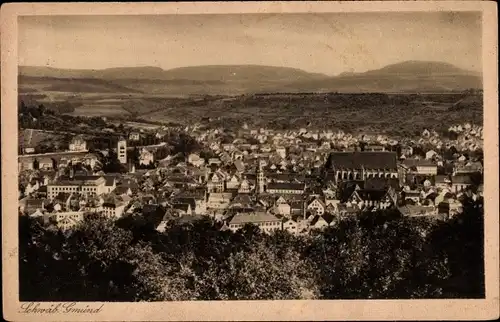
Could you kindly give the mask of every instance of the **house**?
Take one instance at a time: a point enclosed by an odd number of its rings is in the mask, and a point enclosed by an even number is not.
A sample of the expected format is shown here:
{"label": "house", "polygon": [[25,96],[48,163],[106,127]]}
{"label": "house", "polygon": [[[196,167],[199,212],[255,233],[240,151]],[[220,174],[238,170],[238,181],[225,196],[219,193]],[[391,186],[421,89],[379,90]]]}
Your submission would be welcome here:
{"label": "house", "polygon": [[91,167],[91,169],[94,169],[95,166],[100,163],[96,155],[94,154],[89,154],[91,153],[87,154],[82,158],[82,164],[86,165]]}
{"label": "house", "polygon": [[453,172],[453,174],[466,174],[479,173],[483,173],[483,166],[481,162],[475,161],[477,162],[466,162],[468,163],[462,162],[457,162],[454,167]]}
{"label": "house", "polygon": [[24,209],[20,209],[20,210],[29,215],[35,213],[38,209],[38,211],[42,211],[46,209],[45,208],[47,201],[43,199],[35,199],[29,198],[25,200],[25,202]]}
{"label": "house", "polygon": [[240,179],[238,175],[234,174],[234,176],[233,174],[227,182],[226,180],[226,188],[229,189],[238,189],[240,186]]}
{"label": "house", "polygon": [[[184,212],[184,214],[191,215],[199,212],[196,211],[198,207],[197,206],[196,199],[192,197],[177,197],[173,199],[172,199],[171,203],[175,209],[177,209]],[[190,206],[186,208],[185,206],[176,207],[176,205],[188,205]]]}
{"label": "house", "polygon": [[108,175],[107,176],[103,176],[105,180],[105,193],[110,193],[114,191],[116,187],[116,179],[114,176]]}
{"label": "house", "polygon": [[360,210],[358,207],[346,204],[339,204],[338,211],[337,209],[337,213],[341,218],[344,217],[349,217],[358,214]]}
{"label": "house", "polygon": [[255,203],[254,201],[249,194],[237,194],[233,200],[231,202],[229,208],[233,210],[244,211],[248,210],[252,210],[256,207],[254,207]]}
{"label": "house", "polygon": [[208,160],[208,164],[211,165],[219,165],[223,162],[218,158],[211,158]]}
{"label": "house", "polygon": [[73,193],[63,192],[61,192],[56,195],[56,197],[52,199],[52,204],[54,212],[55,211],[63,211],[69,209],[71,204],[71,200],[73,195]]}
{"label": "house", "polygon": [[58,228],[64,231],[66,231],[72,229],[78,225],[78,224],[84,220],[84,213],[79,211],[75,211],[71,212],[59,212],[52,215],[51,215],[49,220],[54,223],[55,223]]}
{"label": "house", "polygon": [[419,175],[428,176],[433,176],[437,175],[437,164],[429,160],[425,159],[426,160],[420,159],[405,159],[402,163],[402,165],[405,169],[407,173],[415,174]]}
{"label": "house", "polygon": [[453,175],[451,178],[451,188],[452,192],[456,193],[464,191],[471,187],[473,183],[470,176],[468,175],[458,174],[460,175]]}
{"label": "house", "polygon": [[131,179],[125,179],[127,180],[122,180],[120,184],[121,189],[125,188],[130,189],[130,190],[132,193],[133,194],[131,195],[136,194],[139,192],[139,185],[135,180]]}
{"label": "house", "polygon": [[402,192],[403,199],[405,203],[405,204],[409,202],[407,201],[411,201],[416,204],[419,204],[421,200],[421,194],[419,191],[415,190],[406,190]]}
{"label": "house", "polygon": [[313,199],[308,205],[306,209],[310,211],[315,213],[320,216],[324,214],[326,210],[326,206],[325,203],[318,198]]}
{"label": "house", "polygon": [[294,220],[290,218],[283,218],[282,223],[282,230],[289,232],[289,233],[294,235],[298,233],[298,223]]}
{"label": "house", "polygon": [[40,162],[39,163],[38,168],[41,170],[50,170],[54,169],[54,160],[48,157],[43,157],[36,161]]}
{"label": "house", "polygon": [[278,155],[283,159],[287,158],[286,157],[286,148],[284,147],[276,147],[275,152],[276,150],[277,155]]}
{"label": "house", "polygon": [[225,179],[223,175],[224,174],[219,173],[215,172],[217,173],[213,173],[211,177],[207,183],[207,188],[208,192],[214,192],[219,193],[224,191],[225,187]]}
{"label": "house", "polygon": [[425,159],[430,160],[434,158],[439,154],[433,150],[429,150],[431,151],[427,151],[425,155]]}
{"label": "house", "polygon": [[29,158],[19,158],[18,165],[18,169],[19,171],[28,170],[33,170],[34,168],[34,160]]}
{"label": "house", "polygon": [[209,193],[207,203],[207,209],[226,209],[229,207],[230,203],[233,198],[233,194],[231,193]]}
{"label": "house", "polygon": [[482,184],[481,183],[478,187],[476,192],[477,196],[482,197],[480,198],[484,197],[484,185]]}
{"label": "house", "polygon": [[24,190],[24,195],[27,196],[28,196],[38,190],[39,190],[40,186],[40,184],[38,180],[34,179],[32,180],[30,180],[30,181],[26,186]]}
{"label": "house", "polygon": [[410,205],[409,205],[404,205],[406,206],[399,207],[398,209],[403,216],[410,217],[422,217],[433,216],[437,215],[437,210],[438,209],[433,206]]}
{"label": "house", "polygon": [[284,196],[280,196],[275,202],[275,204],[274,208],[275,214],[277,214],[285,216],[290,216],[291,212],[291,207],[289,203],[282,197]]}
{"label": "house", "polygon": [[144,148],[142,148],[139,155],[139,164],[142,165],[149,165],[153,163],[154,161],[154,156],[151,152]]}
{"label": "house", "polygon": [[29,213],[29,217],[36,218],[41,218],[45,219],[46,217],[43,212],[38,209],[36,211],[30,214]]}
{"label": "house", "polygon": [[170,224],[171,223],[174,225],[189,225],[187,226],[194,224],[194,223],[203,219],[203,217],[199,215],[184,215],[173,218],[169,223]]}
{"label": "house", "polygon": [[141,134],[138,132],[131,132],[128,137],[129,140],[132,141],[139,141],[141,137]]}
{"label": "house", "polygon": [[451,187],[451,181],[448,176],[444,175],[437,175],[436,174],[434,182],[435,180],[434,186],[438,189],[450,189]]}
{"label": "house", "polygon": [[165,232],[168,226],[167,226],[169,222],[173,220],[174,218],[171,213],[167,211],[159,223],[156,228],[157,231],[161,233]]}
{"label": "house", "polygon": [[449,199],[441,202],[437,205],[438,213],[439,214],[445,215],[446,217],[453,216],[463,211],[462,204],[457,200],[453,199]]}
{"label": "house", "polygon": [[189,163],[196,167],[200,167],[204,165],[205,164],[205,160],[198,155],[193,153],[188,156],[188,163]]}
{"label": "house", "polygon": [[397,198],[396,193],[392,187],[388,187],[390,188],[378,190],[372,189],[358,189],[353,191],[351,195],[347,200],[348,204],[357,206],[361,209],[371,208],[378,209],[386,209],[391,207],[397,204]]}
{"label": "house", "polygon": [[177,211],[181,216],[186,215],[192,215],[193,213],[191,206],[189,203],[173,203],[172,206],[173,209],[177,210]]}
{"label": "house", "polygon": [[72,151],[78,152],[83,151],[87,151],[87,146],[86,142],[81,135],[76,135],[72,140],[69,145],[69,150]]}
{"label": "house", "polygon": [[116,219],[121,218],[124,212],[130,201],[130,198],[126,197],[123,197],[112,194],[107,196],[103,199],[102,206],[101,204],[103,214],[108,218]]}
{"label": "house", "polygon": [[386,151],[385,147],[382,145],[374,145],[370,144],[365,146],[364,151],[373,152],[381,152]]}
{"label": "house", "polygon": [[159,139],[163,139],[168,133],[167,131],[159,130],[161,131],[157,131],[155,135],[155,138]]}
{"label": "house", "polygon": [[252,186],[249,181],[245,178],[241,181],[240,185],[238,189],[238,193],[250,193],[251,189],[252,191]]}
{"label": "house", "polygon": [[222,149],[225,151],[231,151],[235,149],[235,145],[231,143],[226,143],[222,144]]}
{"label": "house", "polygon": [[329,224],[322,216],[318,215],[313,215],[313,217],[311,221],[310,222],[310,228],[313,229],[323,229],[329,226]]}
{"label": "house", "polygon": [[413,147],[411,146],[406,145],[401,147],[401,155],[407,157],[412,156],[413,154]]}
{"label": "house", "polygon": [[115,194],[119,196],[123,195],[132,196],[133,194],[133,193],[130,187],[119,185],[121,186],[118,186],[113,190],[114,194]]}
{"label": "house", "polygon": [[239,213],[234,216],[233,217],[228,224],[229,229],[235,232],[247,224],[253,224],[260,228],[264,232],[269,233],[277,230],[281,230],[281,219],[280,219],[273,215],[265,212],[254,212],[250,213]]}
{"label": "house", "polygon": [[35,152],[35,148],[31,146],[25,146],[23,150],[25,154],[35,153],[33,152]]}
{"label": "house", "polygon": [[282,183],[272,182],[267,185],[266,190],[268,193],[275,194],[304,194],[305,188],[306,187],[304,183]]}

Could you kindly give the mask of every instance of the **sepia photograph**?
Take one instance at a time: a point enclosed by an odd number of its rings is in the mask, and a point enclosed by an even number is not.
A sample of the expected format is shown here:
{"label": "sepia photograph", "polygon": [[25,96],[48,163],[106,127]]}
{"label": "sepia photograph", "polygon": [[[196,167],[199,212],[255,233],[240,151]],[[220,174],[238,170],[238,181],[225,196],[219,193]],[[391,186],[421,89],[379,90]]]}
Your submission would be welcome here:
{"label": "sepia photograph", "polygon": [[[177,12],[184,4],[177,3],[167,12],[80,13],[20,14],[12,20],[17,25],[13,63],[8,70],[13,88],[7,105],[2,98],[2,123],[10,123],[11,134],[2,129],[2,164],[9,163],[9,212],[4,209],[15,249],[9,256],[15,262],[16,293],[13,310],[21,318],[62,314],[64,319],[98,317],[112,302],[163,303],[228,303],[261,301],[292,304],[295,300],[322,303],[314,300],[406,300],[408,305],[417,300],[487,300],[487,285],[498,288],[498,281],[487,284],[487,241],[494,241],[490,266],[498,266],[498,226],[495,239],[488,239],[486,222],[498,225],[498,152],[487,149],[486,139],[497,148],[497,112],[497,80],[484,76],[493,42],[496,57],[496,39],[485,42],[485,7],[493,13],[495,6],[469,6],[459,10],[316,10],[278,10],[269,3],[268,10],[218,10]],[[490,277],[498,277],[498,267],[492,269]],[[498,303],[489,311],[498,316]],[[2,76],[6,72],[2,47]],[[225,319],[238,319],[226,311]],[[487,94],[493,99],[486,109]],[[491,120],[488,134],[485,119]],[[184,319],[179,315],[164,319]]]}

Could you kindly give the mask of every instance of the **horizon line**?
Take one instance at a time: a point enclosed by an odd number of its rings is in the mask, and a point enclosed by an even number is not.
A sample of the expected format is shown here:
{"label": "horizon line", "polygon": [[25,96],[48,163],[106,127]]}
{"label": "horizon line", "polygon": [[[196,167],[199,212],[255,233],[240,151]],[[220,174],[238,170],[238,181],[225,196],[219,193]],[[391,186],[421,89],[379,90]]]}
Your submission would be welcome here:
{"label": "horizon line", "polygon": [[239,66],[256,67],[263,67],[280,68],[291,69],[300,71],[311,74],[322,75],[328,77],[332,77],[339,76],[346,73],[350,73],[355,74],[378,70],[389,66],[412,62],[431,63],[436,63],[447,64],[449,65],[467,72],[483,74],[482,68],[479,70],[471,70],[460,67],[446,61],[426,60],[404,60],[382,66],[375,69],[370,69],[363,71],[344,71],[337,74],[329,74],[309,71],[307,70],[295,67],[260,64],[219,64],[197,65],[191,65],[175,67],[166,69],[159,66],[148,65],[132,66],[109,67],[101,68],[70,68],[56,67],[44,65],[22,65],[18,64],[18,68],[23,67],[46,68],[59,70],[80,71],[102,71],[114,69],[122,69],[145,68],[158,69],[164,71],[168,71],[185,68],[208,67],[235,67]]}

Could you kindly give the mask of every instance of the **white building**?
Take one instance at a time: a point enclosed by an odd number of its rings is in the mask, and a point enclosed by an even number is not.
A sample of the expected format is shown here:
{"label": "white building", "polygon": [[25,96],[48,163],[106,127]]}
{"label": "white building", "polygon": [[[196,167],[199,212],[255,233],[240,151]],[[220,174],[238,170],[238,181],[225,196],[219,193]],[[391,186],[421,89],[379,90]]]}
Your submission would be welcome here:
{"label": "white building", "polygon": [[79,193],[83,195],[90,196],[98,196],[108,192],[105,178],[101,176],[82,176],[80,177],[68,178],[64,178],[57,181],[51,184],[47,185],[47,194],[48,198],[52,199],[56,197],[60,192],[69,193]]}
{"label": "white building", "polygon": [[58,212],[51,216],[50,218],[56,225],[59,229],[64,230],[68,230],[73,228],[83,221],[84,217],[84,212]]}
{"label": "white building", "polygon": [[256,212],[252,213],[240,213],[235,215],[231,220],[228,225],[230,230],[234,232],[243,227],[247,224],[253,224],[257,226],[264,232],[269,233],[277,230],[281,230],[281,220],[273,215],[263,212]]}
{"label": "white building", "polygon": [[120,138],[117,144],[117,153],[118,159],[120,163],[125,164],[127,163],[127,143],[125,139],[121,138]]}
{"label": "white building", "polygon": [[152,153],[144,148],[143,148],[140,153],[139,158],[139,164],[142,165],[148,165],[154,162],[154,157],[153,153]]}
{"label": "white building", "polygon": [[87,147],[86,142],[83,138],[82,136],[77,136],[73,138],[69,145],[69,150],[72,151],[87,151]]}
{"label": "white building", "polygon": [[282,147],[276,147],[276,152],[281,158],[285,159],[286,157],[286,148]]}

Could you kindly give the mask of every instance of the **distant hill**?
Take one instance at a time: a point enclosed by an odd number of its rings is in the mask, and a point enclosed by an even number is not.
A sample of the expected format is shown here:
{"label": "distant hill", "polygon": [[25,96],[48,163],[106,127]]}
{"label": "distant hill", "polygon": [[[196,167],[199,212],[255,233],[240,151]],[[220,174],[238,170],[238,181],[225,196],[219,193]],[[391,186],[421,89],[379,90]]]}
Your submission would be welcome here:
{"label": "distant hill", "polygon": [[281,80],[305,80],[326,78],[328,76],[321,74],[309,73],[299,69],[283,67],[279,67],[255,65],[209,65],[207,66],[198,66],[184,67],[167,70],[164,70],[158,67],[134,67],[112,68],[97,70],[84,69],[86,70],[60,69],[48,67],[24,66],[19,66],[19,75],[27,76],[40,77],[73,78],[95,78],[111,80],[130,79],[165,80],[174,80],[178,79],[202,81],[258,81]]}
{"label": "distant hill", "polygon": [[66,78],[26,76],[21,75],[18,77],[19,89],[20,93],[52,92],[73,93],[143,93],[136,89],[123,86],[103,79],[91,78]]}
{"label": "distant hill", "polygon": [[479,74],[461,69],[450,64],[440,62],[408,61],[361,73],[344,73],[333,77],[292,68],[254,65],[222,65],[185,67],[166,70],[156,67],[135,67],[113,68],[98,70],[82,70],[58,69],[49,67],[19,66],[19,84],[24,92],[40,92],[49,91],[91,93],[128,92],[135,93],[177,95],[199,95],[212,94],[235,95],[251,93],[274,92],[436,92],[459,91],[471,88],[482,88],[482,80]]}
{"label": "distant hill", "polygon": [[408,61],[400,63],[389,65],[377,70],[373,70],[362,73],[343,73],[337,76],[311,81],[305,81],[291,82],[285,85],[283,90],[277,88],[275,90],[295,92],[329,92],[333,91],[342,92],[437,92],[462,91],[471,88],[478,89],[482,88],[482,78],[480,74],[475,72],[464,70],[450,64],[441,62],[421,61]]}
{"label": "distant hill", "polygon": [[432,75],[472,75],[479,76],[481,74],[461,69],[451,64],[443,62],[425,61],[406,61],[400,63],[388,65],[380,69],[366,72],[362,74],[369,75],[400,75],[398,76],[407,75],[413,75],[417,76]]}
{"label": "distant hill", "polygon": [[58,69],[49,67],[19,66],[19,76],[26,77],[20,84],[25,90],[30,91],[30,82],[37,78],[80,79],[98,79],[107,81],[126,88],[133,88],[142,92],[155,94],[160,93],[178,95],[217,94],[242,94],[250,92],[257,92],[286,83],[294,81],[309,81],[328,78],[326,75],[311,73],[292,68],[254,65],[216,65],[212,66],[199,66],[185,67],[166,70],[156,67],[136,67],[114,68],[99,70],[80,70]]}

